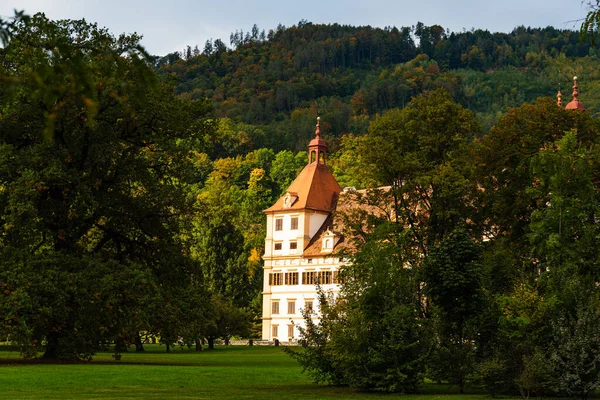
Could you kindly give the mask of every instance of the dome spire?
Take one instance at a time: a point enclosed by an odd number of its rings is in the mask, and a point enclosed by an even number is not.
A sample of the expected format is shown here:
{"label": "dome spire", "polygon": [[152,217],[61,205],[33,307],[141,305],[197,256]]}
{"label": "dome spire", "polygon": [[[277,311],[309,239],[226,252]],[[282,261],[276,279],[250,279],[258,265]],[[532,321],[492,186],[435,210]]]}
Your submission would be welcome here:
{"label": "dome spire", "polygon": [[576,75],[573,79],[574,83],[573,84],[573,93],[572,91],[573,100],[567,104],[566,109],[574,109],[585,110],[585,108],[583,104],[578,100],[578,96],[579,94],[577,82],[577,78]]}
{"label": "dome spire", "polygon": [[316,129],[315,131],[315,135],[318,139],[320,136],[320,116],[318,116],[317,119]]}
{"label": "dome spire", "polygon": [[309,153],[309,164],[315,163],[320,164],[326,164],[326,154],[327,146],[324,140],[320,136],[320,117],[317,117],[317,121],[315,133],[315,138],[310,142],[308,147]]}

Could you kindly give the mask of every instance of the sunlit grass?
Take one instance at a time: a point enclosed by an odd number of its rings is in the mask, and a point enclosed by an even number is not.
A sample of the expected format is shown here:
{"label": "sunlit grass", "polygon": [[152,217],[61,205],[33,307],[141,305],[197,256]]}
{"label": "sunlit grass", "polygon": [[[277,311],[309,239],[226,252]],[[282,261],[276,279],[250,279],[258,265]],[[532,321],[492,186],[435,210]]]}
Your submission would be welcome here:
{"label": "sunlit grass", "polygon": [[[327,399],[355,398],[390,399],[398,396],[360,393],[348,388],[341,388],[313,384],[307,376],[301,374],[301,368],[278,348],[270,347],[219,346],[213,351],[196,352],[189,349],[176,348],[170,353],[166,353],[164,346],[146,346],[146,353],[126,353],[120,362],[114,362],[110,353],[99,353],[91,363],[75,364],[19,363],[17,353],[0,347],[0,398],[11,399],[38,398],[52,399],[97,398],[125,399],[130,398],[159,399]],[[465,399],[485,398],[480,394],[456,395],[456,388],[429,383],[424,386],[423,395],[415,396],[403,396],[404,399],[438,399],[442,398]]]}

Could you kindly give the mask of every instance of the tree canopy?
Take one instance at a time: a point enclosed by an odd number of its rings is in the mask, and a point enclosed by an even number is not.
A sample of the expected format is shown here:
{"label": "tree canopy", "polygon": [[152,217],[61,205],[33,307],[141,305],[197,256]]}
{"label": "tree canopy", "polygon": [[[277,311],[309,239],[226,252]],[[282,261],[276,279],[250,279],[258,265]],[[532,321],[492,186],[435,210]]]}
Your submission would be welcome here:
{"label": "tree canopy", "polygon": [[[28,20],[19,20],[8,45],[0,51],[0,77],[7,87],[0,95],[0,198],[2,265],[0,271],[3,288],[1,330],[18,341],[24,354],[33,354],[45,340],[45,356],[65,358],[89,358],[103,341],[125,342],[138,331],[166,326],[160,312],[170,305],[180,310],[189,289],[193,270],[185,253],[183,232],[190,223],[192,205],[186,193],[185,183],[193,172],[188,149],[179,145],[179,140],[202,135],[207,128],[212,106],[202,101],[188,102],[177,99],[169,86],[159,83],[148,64],[137,35],[114,37],[104,29],[82,21],[51,21],[39,13]],[[178,318],[177,323],[187,324],[188,318]],[[201,291],[187,294],[197,298]]]}
{"label": "tree canopy", "polygon": [[547,98],[510,109],[487,134],[482,132],[472,113],[454,102],[446,92],[434,91],[414,98],[406,107],[377,116],[358,145],[353,139],[346,151],[357,155],[352,161],[382,188],[355,195],[363,208],[344,214],[345,238],[354,245],[340,254],[351,261],[341,269],[342,283],[338,298],[322,294],[320,308],[324,322],[318,326],[307,320],[307,329],[302,332],[303,351],[288,350],[315,380],[343,384],[366,390],[405,392],[416,392],[424,377],[456,384],[461,393],[467,384],[480,384],[491,394],[520,393],[524,398],[548,394],[586,397],[600,385],[600,342],[594,333],[598,326],[598,255],[596,205],[600,190],[598,184],[598,121],[585,112],[563,109]]}

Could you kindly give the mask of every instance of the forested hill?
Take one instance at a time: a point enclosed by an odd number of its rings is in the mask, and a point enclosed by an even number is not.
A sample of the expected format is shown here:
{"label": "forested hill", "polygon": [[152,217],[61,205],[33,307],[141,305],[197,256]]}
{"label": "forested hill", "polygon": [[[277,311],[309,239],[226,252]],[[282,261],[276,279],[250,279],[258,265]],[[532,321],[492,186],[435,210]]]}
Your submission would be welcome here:
{"label": "forested hill", "polygon": [[218,116],[231,118],[238,123],[250,124],[255,128],[249,136],[254,148],[265,146],[275,149],[302,150],[313,129],[316,112],[321,114],[325,132],[335,145],[335,138],[347,132],[364,133],[371,118],[387,109],[403,106],[419,93],[441,87],[449,91],[457,102],[474,111],[486,127],[492,126],[500,112],[542,96],[554,96],[559,88],[569,101],[573,75],[580,78],[580,98],[590,112],[596,115],[600,110],[600,85],[597,52],[588,42],[580,41],[578,32],[549,27],[541,29],[519,27],[508,33],[491,33],[485,29],[451,33],[438,25],[395,28],[356,27],[336,24],[324,25],[301,21],[292,27],[279,27],[266,33],[255,25],[250,32],[239,31],[230,35],[230,48],[221,40],[207,41],[202,50],[196,47],[162,57],[157,62],[158,74],[176,79],[176,90],[179,95],[192,99],[208,97],[215,106]]}

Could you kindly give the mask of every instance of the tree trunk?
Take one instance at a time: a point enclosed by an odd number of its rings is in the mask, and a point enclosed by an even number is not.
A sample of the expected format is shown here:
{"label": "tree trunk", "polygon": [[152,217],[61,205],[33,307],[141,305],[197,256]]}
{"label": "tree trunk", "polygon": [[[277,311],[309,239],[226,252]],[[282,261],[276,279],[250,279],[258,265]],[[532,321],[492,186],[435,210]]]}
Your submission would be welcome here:
{"label": "tree trunk", "polygon": [[170,344],[168,343],[166,343],[166,352],[169,353],[170,353]]}
{"label": "tree trunk", "polygon": [[208,349],[210,350],[214,350],[214,338],[210,337],[208,339]]}
{"label": "tree trunk", "polygon": [[196,352],[202,351],[203,349],[202,350],[202,345],[200,341],[201,340],[196,340],[195,343],[195,348]]}
{"label": "tree trunk", "polygon": [[136,349],[136,352],[143,352],[145,351],[143,345],[139,332],[135,334],[134,341]]}
{"label": "tree trunk", "polygon": [[58,333],[54,332],[49,334],[46,338],[46,342],[45,352],[43,356],[43,358],[48,359],[57,359],[58,357],[58,341],[59,337]]}

